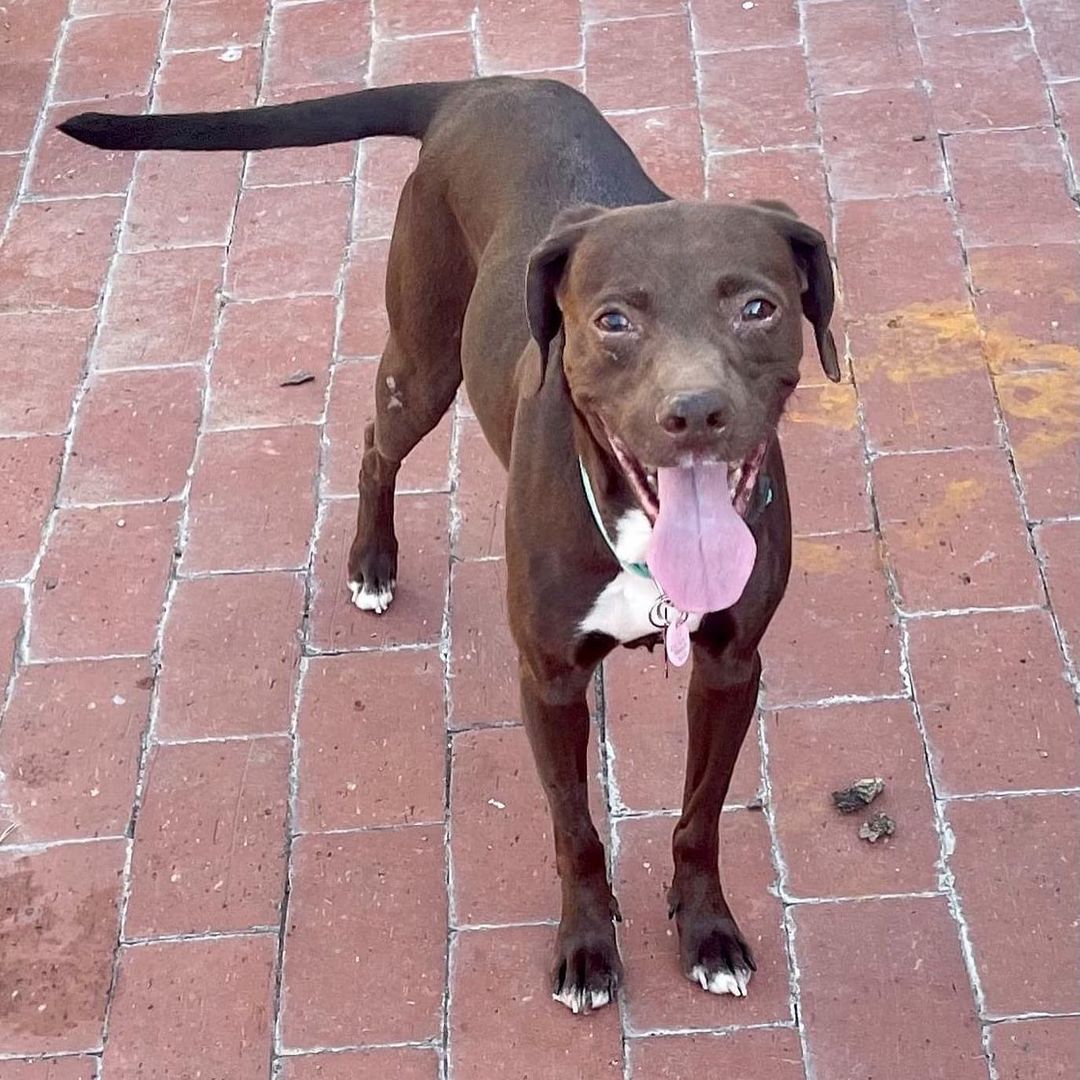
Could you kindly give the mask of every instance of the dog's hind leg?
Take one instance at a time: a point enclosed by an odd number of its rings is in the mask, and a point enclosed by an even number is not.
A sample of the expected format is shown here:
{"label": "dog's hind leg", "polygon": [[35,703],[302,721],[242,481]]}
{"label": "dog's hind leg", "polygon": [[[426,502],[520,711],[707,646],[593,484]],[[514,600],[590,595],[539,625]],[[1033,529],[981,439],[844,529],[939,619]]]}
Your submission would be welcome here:
{"label": "dog's hind leg", "polygon": [[394,525],[394,496],[397,474],[406,456],[438,423],[451,404],[462,379],[460,352],[461,326],[474,275],[452,217],[439,200],[424,197],[422,177],[418,173],[409,178],[401,198],[389,255],[386,294],[391,333],[377,369],[375,419],[365,427],[362,460],[358,479],[359,499],[356,531],[348,559],[348,582],[354,605],[381,614],[391,602],[396,584],[398,548]]}

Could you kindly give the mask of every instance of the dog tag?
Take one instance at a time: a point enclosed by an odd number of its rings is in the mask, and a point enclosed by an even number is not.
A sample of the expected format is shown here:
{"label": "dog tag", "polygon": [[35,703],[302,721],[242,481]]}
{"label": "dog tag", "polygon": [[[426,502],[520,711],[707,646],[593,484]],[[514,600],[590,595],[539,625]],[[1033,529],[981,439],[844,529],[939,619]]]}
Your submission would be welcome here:
{"label": "dog tag", "polygon": [[666,627],[664,634],[666,655],[670,663],[678,667],[685,666],[690,654],[690,635],[685,614]]}

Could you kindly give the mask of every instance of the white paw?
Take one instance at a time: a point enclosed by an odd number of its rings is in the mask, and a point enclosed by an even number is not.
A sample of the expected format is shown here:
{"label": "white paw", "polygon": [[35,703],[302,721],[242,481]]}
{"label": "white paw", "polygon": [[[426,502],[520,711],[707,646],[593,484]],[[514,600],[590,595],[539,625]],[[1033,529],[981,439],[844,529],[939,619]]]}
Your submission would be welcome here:
{"label": "white paw", "polygon": [[358,582],[350,581],[349,586],[352,602],[358,609],[381,614],[387,610],[393,598],[394,582],[382,589],[375,590],[362,585]]}
{"label": "white paw", "polygon": [[732,971],[724,970],[716,972],[710,977],[703,965],[696,965],[688,977],[699,984],[704,989],[715,994],[728,994],[738,997],[746,997],[752,972],[747,968],[736,968]]}
{"label": "white paw", "polygon": [[553,994],[553,999],[560,1002],[566,1006],[576,1015],[598,1009],[609,1003],[611,994],[606,989],[590,991],[580,987],[566,987],[559,992]]}

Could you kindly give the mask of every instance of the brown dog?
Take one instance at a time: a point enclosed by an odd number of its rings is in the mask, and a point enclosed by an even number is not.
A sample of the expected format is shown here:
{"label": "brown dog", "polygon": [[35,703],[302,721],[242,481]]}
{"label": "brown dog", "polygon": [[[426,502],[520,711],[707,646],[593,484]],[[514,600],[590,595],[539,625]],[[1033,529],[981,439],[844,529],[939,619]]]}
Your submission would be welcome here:
{"label": "brown dog", "polygon": [[375,422],[366,428],[357,529],[349,560],[350,586],[357,606],[381,613],[392,600],[397,571],[393,492],[401,461],[446,412],[462,379],[486,437],[507,469],[506,552],[511,629],[519,649],[523,717],[551,812],[563,901],[556,946],[554,995],[578,1013],[608,1002],[622,977],[613,921],[619,917],[587,799],[588,683],[597,663],[616,645],[664,640],[672,661],[694,653],[688,700],[689,742],[683,811],[673,834],[674,877],[669,896],[685,974],[711,992],[744,995],[754,962],[723,895],[718,866],[718,821],[736,758],[755,708],[761,669],[757,646],[786,587],[790,561],[790,515],[776,425],[798,379],[804,314],[813,327],[822,364],[833,381],[840,377],[830,331],[834,284],[824,239],[780,203],[714,206],[672,201],[648,179],[632,152],[584,96],[557,82],[495,78],[470,82],[391,87],[309,102],[228,113],[130,117],[83,114],[60,125],[67,134],[104,148],[216,150],[312,145],[385,134],[422,139],[421,157],[401,196],[390,252],[386,294],[391,333],[378,372]]}

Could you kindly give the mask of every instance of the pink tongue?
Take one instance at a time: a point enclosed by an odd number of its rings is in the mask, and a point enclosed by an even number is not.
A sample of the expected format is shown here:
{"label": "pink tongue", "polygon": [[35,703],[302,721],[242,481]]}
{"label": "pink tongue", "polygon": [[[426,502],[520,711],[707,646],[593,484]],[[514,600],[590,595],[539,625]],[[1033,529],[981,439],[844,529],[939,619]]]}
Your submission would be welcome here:
{"label": "pink tongue", "polygon": [[724,610],[737,602],[749,579],[756,557],[756,543],[749,529],[733,507],[728,485],[726,463],[682,468],[662,468],[658,470],[659,514],[653,530],[646,561],[654,577],[671,601],[681,610],[698,613]]}

